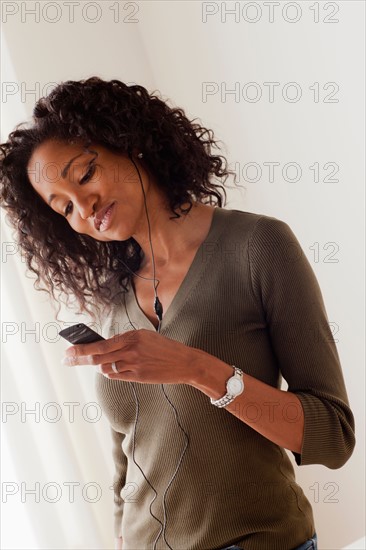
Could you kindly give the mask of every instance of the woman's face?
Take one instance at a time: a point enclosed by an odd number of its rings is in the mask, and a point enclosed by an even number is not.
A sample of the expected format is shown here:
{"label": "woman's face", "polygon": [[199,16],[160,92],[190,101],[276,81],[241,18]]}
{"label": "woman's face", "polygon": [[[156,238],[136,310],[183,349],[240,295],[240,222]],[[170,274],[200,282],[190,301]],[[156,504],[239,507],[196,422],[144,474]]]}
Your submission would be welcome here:
{"label": "woman's face", "polygon": [[[90,236],[99,241],[127,240],[137,231],[144,212],[144,199],[140,181],[136,168],[127,155],[116,154],[99,145],[90,145],[87,150],[80,144],[70,144],[50,140],[38,146],[33,153],[28,164],[28,176],[33,187],[45,202],[57,213],[66,217],[69,224],[76,232]],[[134,160],[138,166],[147,199],[150,185],[148,174],[134,156]]]}

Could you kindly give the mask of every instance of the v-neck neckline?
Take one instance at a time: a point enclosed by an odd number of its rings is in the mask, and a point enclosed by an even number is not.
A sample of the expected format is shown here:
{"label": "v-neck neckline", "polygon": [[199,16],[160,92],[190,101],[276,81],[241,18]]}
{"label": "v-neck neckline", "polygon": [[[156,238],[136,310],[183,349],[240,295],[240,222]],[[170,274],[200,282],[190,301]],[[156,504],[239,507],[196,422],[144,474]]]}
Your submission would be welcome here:
{"label": "v-neck neckline", "polygon": [[[191,264],[185,276],[171,302],[167,310],[163,313],[160,332],[164,330],[178,313],[181,307],[186,299],[193,284],[197,282],[198,277],[213,254],[213,250],[206,250],[206,260],[202,254],[205,247],[208,244],[212,245],[216,242],[221,232],[223,225],[220,221],[222,219],[220,215],[226,210],[217,206],[214,209],[209,232],[198,248]],[[129,284],[129,289],[125,296],[125,304],[127,307],[127,311],[132,311],[138,322],[138,328],[146,328],[151,329],[157,332],[157,329],[140,307],[137,300],[131,280]]]}

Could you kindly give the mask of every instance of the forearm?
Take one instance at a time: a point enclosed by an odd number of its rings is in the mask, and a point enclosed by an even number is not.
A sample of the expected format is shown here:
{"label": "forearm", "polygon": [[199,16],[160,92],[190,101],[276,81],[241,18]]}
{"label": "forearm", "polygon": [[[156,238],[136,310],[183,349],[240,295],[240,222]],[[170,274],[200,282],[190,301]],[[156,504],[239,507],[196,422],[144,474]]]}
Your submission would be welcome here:
{"label": "forearm", "polygon": [[[249,375],[244,372],[243,378],[245,391],[224,408],[229,412],[261,434],[273,442],[289,450],[300,453],[302,445],[304,429],[304,417],[301,402],[294,393],[277,389]],[[233,369],[230,365],[211,355],[201,350],[196,350],[192,380],[190,384],[212,398],[217,399],[223,396],[226,392],[226,380],[233,375]]]}

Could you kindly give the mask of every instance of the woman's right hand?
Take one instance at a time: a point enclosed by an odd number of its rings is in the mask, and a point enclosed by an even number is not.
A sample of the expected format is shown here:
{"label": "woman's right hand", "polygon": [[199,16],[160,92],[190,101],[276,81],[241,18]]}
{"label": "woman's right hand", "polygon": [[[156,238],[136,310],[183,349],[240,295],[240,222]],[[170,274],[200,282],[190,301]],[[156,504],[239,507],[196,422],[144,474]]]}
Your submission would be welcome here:
{"label": "woman's right hand", "polygon": [[117,537],[119,538],[115,538],[115,550],[122,550],[122,537]]}

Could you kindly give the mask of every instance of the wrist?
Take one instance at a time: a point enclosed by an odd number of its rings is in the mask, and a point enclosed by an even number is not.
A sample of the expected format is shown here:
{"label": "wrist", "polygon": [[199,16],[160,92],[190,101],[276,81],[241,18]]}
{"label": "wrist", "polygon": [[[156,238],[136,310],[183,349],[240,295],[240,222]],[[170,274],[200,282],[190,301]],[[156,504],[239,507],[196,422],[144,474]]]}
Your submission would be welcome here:
{"label": "wrist", "polygon": [[197,352],[192,362],[193,370],[192,380],[191,380],[190,384],[204,393],[213,399],[220,399],[226,392],[226,382],[233,374],[233,367],[229,364],[201,350],[194,350]]}

